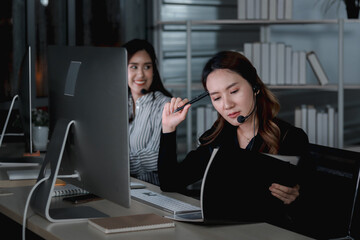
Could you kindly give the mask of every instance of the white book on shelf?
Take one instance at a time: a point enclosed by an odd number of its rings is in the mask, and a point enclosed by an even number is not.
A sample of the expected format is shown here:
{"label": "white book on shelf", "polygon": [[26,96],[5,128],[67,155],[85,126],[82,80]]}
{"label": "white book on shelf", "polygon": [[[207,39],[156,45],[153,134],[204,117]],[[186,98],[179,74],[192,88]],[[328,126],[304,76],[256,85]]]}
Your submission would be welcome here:
{"label": "white book on shelf", "polygon": [[306,83],[306,52],[304,51],[299,51],[299,84],[301,85],[305,85]]}
{"label": "white book on shelf", "polygon": [[269,20],[276,20],[277,18],[277,0],[269,0]]}
{"label": "white book on shelf", "polygon": [[254,0],[254,3],[255,7],[254,5],[255,15],[255,19],[260,19],[261,17],[261,1],[263,0]]}
{"label": "white book on shelf", "polygon": [[252,63],[253,63],[252,50],[252,43],[244,43],[244,54],[247,59]]}
{"label": "white book on shelf", "polygon": [[285,0],[285,5],[284,18],[287,20],[292,19],[293,11],[293,0]]}
{"label": "white book on shelf", "polygon": [[255,1],[253,0],[247,0],[246,5],[246,18],[249,19],[255,19]]}
{"label": "white book on shelf", "polygon": [[285,83],[285,44],[283,43],[278,43],[277,46],[277,84],[280,85],[284,85]]}
{"label": "white book on shelf", "polygon": [[264,20],[269,18],[269,0],[261,0],[261,19],[263,19]]}
{"label": "white book on shelf", "polygon": [[288,85],[292,85],[292,47],[288,45],[286,45],[285,50],[285,84]]}
{"label": "white book on shelf", "polygon": [[334,116],[334,147],[339,147],[338,140],[338,115],[337,111],[335,111]]}
{"label": "white book on shelf", "polygon": [[316,118],[316,109],[313,105],[309,105],[307,108],[307,125],[309,142],[315,144],[316,142],[316,123],[317,125]]}
{"label": "white book on shelf", "polygon": [[298,85],[299,83],[299,52],[297,51],[293,51],[292,54],[292,84],[294,85]]}
{"label": "white book on shelf", "polygon": [[261,43],[261,76],[260,76],[264,84],[269,84],[270,82],[270,44],[268,43]]}
{"label": "white book on shelf", "polygon": [[277,19],[284,19],[285,5],[285,1],[283,0],[277,0]]}
{"label": "white book on shelf", "polygon": [[307,105],[303,104],[302,106],[301,104],[301,128],[307,133],[308,133],[307,118],[308,118],[307,115]]}
{"label": "white book on shelf", "polygon": [[322,141],[324,146],[328,146],[328,113],[326,112],[322,112]]}
{"label": "white book on shelf", "polygon": [[197,122],[196,135],[198,139],[203,133],[204,133],[206,129],[205,128],[205,107],[201,106],[196,108],[196,124]]}
{"label": "white book on shelf", "polygon": [[334,126],[335,118],[335,109],[331,105],[327,105],[328,123],[328,146],[331,147],[335,147],[335,141],[334,143],[335,137],[335,124]]}
{"label": "white book on shelf", "polygon": [[322,112],[320,112],[318,111],[316,115],[317,126],[316,129],[317,129],[316,134],[316,144],[321,145],[323,145],[322,136],[322,129],[323,131],[322,124]]}
{"label": "white book on shelf", "polygon": [[277,43],[270,43],[270,85],[276,85],[277,83],[277,48]]}
{"label": "white book on shelf", "polygon": [[214,109],[213,108],[212,115],[212,121],[214,124],[217,119],[218,117],[218,112]]}
{"label": "white book on shelf", "polygon": [[213,113],[212,115],[213,110],[213,106],[211,105],[207,105],[205,109],[205,131],[211,128],[214,122],[213,119]]}
{"label": "white book on shelf", "polygon": [[248,0],[238,0],[237,3],[238,4],[237,7],[237,13],[238,19],[245,20],[246,18],[246,1]]}
{"label": "white book on shelf", "polygon": [[296,107],[294,111],[294,126],[300,128],[301,128],[301,124],[302,118],[301,114],[302,112],[300,107]]}
{"label": "white book on shelf", "polygon": [[254,43],[253,44],[253,49],[252,53],[253,57],[253,64],[256,69],[259,76],[261,76],[261,44],[260,42],[256,42]]}
{"label": "white book on shelf", "polygon": [[325,85],[329,83],[328,77],[327,76],[315,52],[311,51],[306,54],[307,59],[320,85]]}

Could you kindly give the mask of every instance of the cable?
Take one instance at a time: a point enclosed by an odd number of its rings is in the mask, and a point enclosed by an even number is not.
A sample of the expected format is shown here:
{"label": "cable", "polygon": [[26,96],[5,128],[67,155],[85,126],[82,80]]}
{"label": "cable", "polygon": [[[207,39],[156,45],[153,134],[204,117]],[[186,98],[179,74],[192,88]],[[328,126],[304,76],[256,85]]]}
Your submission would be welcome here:
{"label": "cable", "polygon": [[26,226],[26,217],[27,211],[31,198],[32,195],[35,189],[44,181],[49,179],[49,177],[45,177],[37,182],[32,188],[28,196],[25,206],[23,217],[22,235],[22,239],[25,240]]}
{"label": "cable", "polygon": [[[49,179],[49,177],[45,177],[37,182],[32,188],[29,194],[26,202],[23,216],[22,233],[22,240],[25,240],[26,230],[26,218],[27,212],[31,198],[32,195],[36,188],[43,182]],[[68,175],[61,175],[57,177],[59,178],[80,178],[79,172],[74,174]]]}

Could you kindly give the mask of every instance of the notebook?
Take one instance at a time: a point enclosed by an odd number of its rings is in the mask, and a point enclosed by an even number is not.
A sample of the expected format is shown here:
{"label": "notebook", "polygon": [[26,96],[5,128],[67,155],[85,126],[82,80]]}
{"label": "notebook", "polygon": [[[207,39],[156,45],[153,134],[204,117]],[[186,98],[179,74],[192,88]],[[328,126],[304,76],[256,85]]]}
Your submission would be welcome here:
{"label": "notebook", "polygon": [[105,233],[116,233],[137,231],[175,227],[175,223],[171,220],[152,213],[148,214],[143,214],[123,216],[91,219],[87,220],[89,224],[99,230]]}
{"label": "notebook", "polygon": [[52,194],[52,197],[67,196],[73,195],[88,194],[89,192],[81,188],[71,184],[67,183],[66,185],[59,185],[54,187],[54,190]]}
{"label": "notebook", "polygon": [[218,149],[214,149],[204,174],[200,197],[201,211],[194,213],[187,213],[177,214],[168,217],[177,221],[210,223],[217,222],[224,223],[243,222],[263,222],[275,215],[277,211],[282,211],[285,207],[282,201],[271,195],[269,188],[272,183],[277,183],[291,187],[297,184],[298,180],[297,166],[293,162],[285,160],[290,158],[281,159],[260,153],[246,150],[233,148],[230,146],[223,146]]}

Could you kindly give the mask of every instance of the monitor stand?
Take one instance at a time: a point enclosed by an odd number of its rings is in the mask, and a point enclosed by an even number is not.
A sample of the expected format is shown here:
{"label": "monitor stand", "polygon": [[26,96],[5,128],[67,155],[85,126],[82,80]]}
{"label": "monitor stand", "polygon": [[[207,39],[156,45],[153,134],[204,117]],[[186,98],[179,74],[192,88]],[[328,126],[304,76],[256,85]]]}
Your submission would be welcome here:
{"label": "monitor stand", "polygon": [[354,194],[354,198],[353,200],[351,213],[349,223],[348,230],[348,234],[347,236],[333,239],[330,240],[354,240],[356,239],[351,236],[352,220],[353,222],[354,213],[356,205],[356,201],[358,194],[359,183],[360,177],[360,166],[359,168],[357,178],[356,186]]}
{"label": "monitor stand", "polygon": [[[0,138],[0,148],[2,145],[2,143],[5,136],[23,136],[26,134],[22,133],[6,133],[6,131],[10,118],[12,112],[14,108],[15,102],[18,98],[19,100],[19,95],[15,95],[12,99],[7,116],[1,133]],[[30,152],[28,153],[24,153],[24,156],[19,158],[14,158],[8,157],[10,158],[5,158],[1,157],[0,162],[25,162],[33,157],[36,163],[38,160],[42,160],[42,158],[40,158],[40,152],[38,151],[33,153],[32,145],[32,141],[30,141],[29,148],[30,148]],[[32,136],[32,134],[29,135]]]}
{"label": "monitor stand", "polygon": [[6,130],[11,114],[12,111],[14,106],[15,101],[18,99],[19,95],[15,95],[12,100],[11,103],[6,119],[0,138],[0,147],[2,146],[2,142],[4,138]]}
{"label": "monitor stand", "polygon": [[54,208],[50,209],[50,207],[52,196],[51,194],[54,190],[55,183],[57,178],[68,135],[70,127],[76,122],[72,120],[60,119],[56,124],[55,128],[48,146],[48,150],[39,174],[38,181],[44,178],[48,162],[50,165],[50,174],[49,178],[40,184],[37,189],[35,189],[30,203],[33,210],[51,222],[77,221],[82,220],[87,220],[88,218],[107,217],[107,215],[90,207],[84,206],[79,206],[67,208]]}

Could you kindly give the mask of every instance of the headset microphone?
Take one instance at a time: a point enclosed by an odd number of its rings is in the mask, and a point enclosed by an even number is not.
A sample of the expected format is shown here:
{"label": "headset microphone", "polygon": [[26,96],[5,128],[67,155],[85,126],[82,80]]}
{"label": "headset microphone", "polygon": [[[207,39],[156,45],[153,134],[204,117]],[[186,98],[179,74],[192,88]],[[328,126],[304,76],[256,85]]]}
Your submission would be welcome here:
{"label": "headset microphone", "polygon": [[240,117],[239,115],[237,119],[238,123],[242,124],[243,123],[253,114],[256,108],[256,94],[253,96],[255,96],[254,99],[254,106],[252,110],[248,115],[244,116],[240,115]]}

